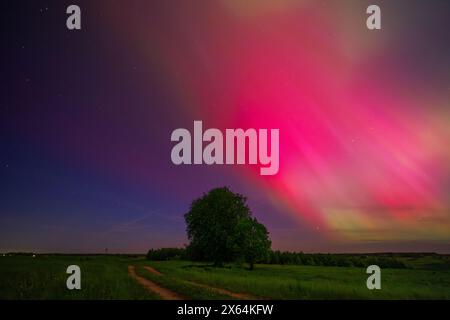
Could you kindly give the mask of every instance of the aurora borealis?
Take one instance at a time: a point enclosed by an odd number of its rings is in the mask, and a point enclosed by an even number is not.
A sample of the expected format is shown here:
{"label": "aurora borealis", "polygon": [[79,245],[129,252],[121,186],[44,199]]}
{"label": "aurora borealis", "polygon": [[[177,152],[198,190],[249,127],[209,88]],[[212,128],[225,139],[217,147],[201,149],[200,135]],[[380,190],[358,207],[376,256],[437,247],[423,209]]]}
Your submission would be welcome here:
{"label": "aurora borealis", "polygon": [[[64,5],[51,0],[9,4],[2,32],[5,39],[2,65],[5,86],[0,107],[0,200],[0,251],[23,250],[70,252],[142,252],[151,247],[182,246],[185,241],[183,216],[192,200],[212,188],[225,185],[246,195],[255,216],[268,227],[275,249],[332,252],[369,251],[450,251],[450,19],[450,3],[443,1],[373,1],[382,8],[382,30],[370,31],[365,26],[367,1],[252,0],[140,1],[80,1],[84,23],[81,31],[66,31]],[[177,128],[190,127],[196,119],[213,128],[280,128],[280,168],[275,176],[260,176],[258,168],[245,165],[219,166],[175,166],[170,160],[170,133]]]}

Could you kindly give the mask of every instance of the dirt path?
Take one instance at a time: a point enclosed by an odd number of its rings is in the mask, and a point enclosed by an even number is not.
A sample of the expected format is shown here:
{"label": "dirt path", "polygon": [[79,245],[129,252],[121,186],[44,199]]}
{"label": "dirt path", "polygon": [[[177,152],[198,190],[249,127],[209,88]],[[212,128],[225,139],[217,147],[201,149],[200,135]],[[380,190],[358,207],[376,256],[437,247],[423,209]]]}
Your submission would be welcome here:
{"label": "dirt path", "polygon": [[258,298],[254,296],[248,294],[242,293],[237,293],[221,288],[212,287],[207,285],[195,282],[185,280],[187,281],[184,282],[191,284],[195,286],[201,287],[224,295],[227,295],[236,299],[249,300],[257,300]]}
{"label": "dirt path", "polygon": [[147,289],[159,295],[162,299],[167,300],[181,300],[185,299],[184,297],[168,289],[162,287],[151,281],[136,274],[135,267],[130,265],[129,267],[128,265],[128,274],[133,278],[140,284]]}
{"label": "dirt path", "polygon": [[[212,291],[225,295],[227,295],[236,299],[249,300],[254,300],[259,299],[256,297],[248,294],[242,293],[237,293],[221,288],[212,287],[207,285],[191,281],[185,280],[183,281],[186,282],[186,283]],[[149,266],[143,266],[145,267],[143,268],[157,276],[163,276],[163,274],[154,268]]]}

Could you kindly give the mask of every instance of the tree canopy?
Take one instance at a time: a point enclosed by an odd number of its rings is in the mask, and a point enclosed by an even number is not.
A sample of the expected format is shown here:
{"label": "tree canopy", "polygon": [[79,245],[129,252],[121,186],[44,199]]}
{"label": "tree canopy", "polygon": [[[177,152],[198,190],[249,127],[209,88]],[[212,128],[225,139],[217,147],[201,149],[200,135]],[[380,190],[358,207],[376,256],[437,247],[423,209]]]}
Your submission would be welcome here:
{"label": "tree canopy", "polygon": [[251,264],[251,268],[259,259],[264,259],[270,249],[271,242],[268,237],[268,230],[252,216],[250,209],[246,203],[246,199],[243,195],[230,191],[227,187],[213,189],[206,194],[192,202],[189,212],[185,213],[185,218],[187,226],[187,234],[190,241],[188,247],[189,255],[199,260],[204,260],[213,261],[215,265],[221,265],[225,262],[235,261],[243,259]]}

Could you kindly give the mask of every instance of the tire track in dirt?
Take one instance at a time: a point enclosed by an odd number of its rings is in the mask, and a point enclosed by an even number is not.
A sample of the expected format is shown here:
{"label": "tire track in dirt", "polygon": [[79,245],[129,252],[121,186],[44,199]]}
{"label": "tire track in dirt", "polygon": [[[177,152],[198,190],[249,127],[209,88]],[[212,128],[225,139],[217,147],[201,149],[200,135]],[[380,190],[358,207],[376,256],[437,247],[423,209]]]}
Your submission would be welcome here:
{"label": "tire track in dirt", "polygon": [[159,295],[162,299],[167,300],[182,300],[186,299],[186,298],[179,294],[163,287],[162,287],[155,283],[149,280],[138,275],[137,274],[134,266],[129,265],[128,268],[128,274],[134,279],[141,285],[147,289]]}
{"label": "tire track in dirt", "polygon": [[157,270],[149,266],[144,266],[144,270],[145,269],[154,274],[158,276],[162,276],[163,274]]}
{"label": "tire track in dirt", "polygon": [[201,287],[224,295],[227,295],[233,298],[243,300],[257,300],[260,299],[256,297],[248,294],[242,293],[238,293],[230,291],[226,289],[214,287],[200,283],[185,280],[185,282],[195,286]]}
{"label": "tire track in dirt", "polygon": [[[254,300],[259,299],[256,297],[248,294],[242,293],[237,293],[221,288],[212,287],[208,285],[191,281],[186,280],[182,280],[186,283],[199,287],[218,293],[232,297],[236,299],[249,300]],[[163,276],[163,274],[157,270],[152,267],[148,266],[143,267],[148,271],[154,274],[159,276]]]}

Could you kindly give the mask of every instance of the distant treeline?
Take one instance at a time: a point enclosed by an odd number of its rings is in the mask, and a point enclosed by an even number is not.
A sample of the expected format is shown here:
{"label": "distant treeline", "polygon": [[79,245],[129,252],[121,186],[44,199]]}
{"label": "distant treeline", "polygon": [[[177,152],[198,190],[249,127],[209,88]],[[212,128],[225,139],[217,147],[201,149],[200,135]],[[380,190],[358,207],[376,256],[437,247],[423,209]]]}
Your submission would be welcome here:
{"label": "distant treeline", "polygon": [[188,255],[187,250],[184,248],[162,248],[158,249],[150,249],[145,257],[149,260],[163,261],[166,260],[192,260]]}
{"label": "distant treeline", "polygon": [[[431,255],[435,255],[432,253],[386,253],[364,254],[314,254],[299,252],[280,251],[270,251],[268,255],[265,259],[258,261],[259,263],[268,264],[323,266],[354,267],[366,267],[370,265],[377,265],[382,268],[406,268],[406,265],[398,258],[405,257]],[[198,260],[191,256],[187,250],[183,248],[162,248],[160,249],[150,249],[147,255],[147,259],[152,260]]]}
{"label": "distant treeline", "polygon": [[406,268],[406,266],[403,262],[392,256],[356,254],[307,254],[302,252],[276,251],[271,251],[267,260],[262,263],[275,264],[288,264],[299,265],[322,266],[353,267],[366,267],[370,265],[377,265],[382,268]]}

